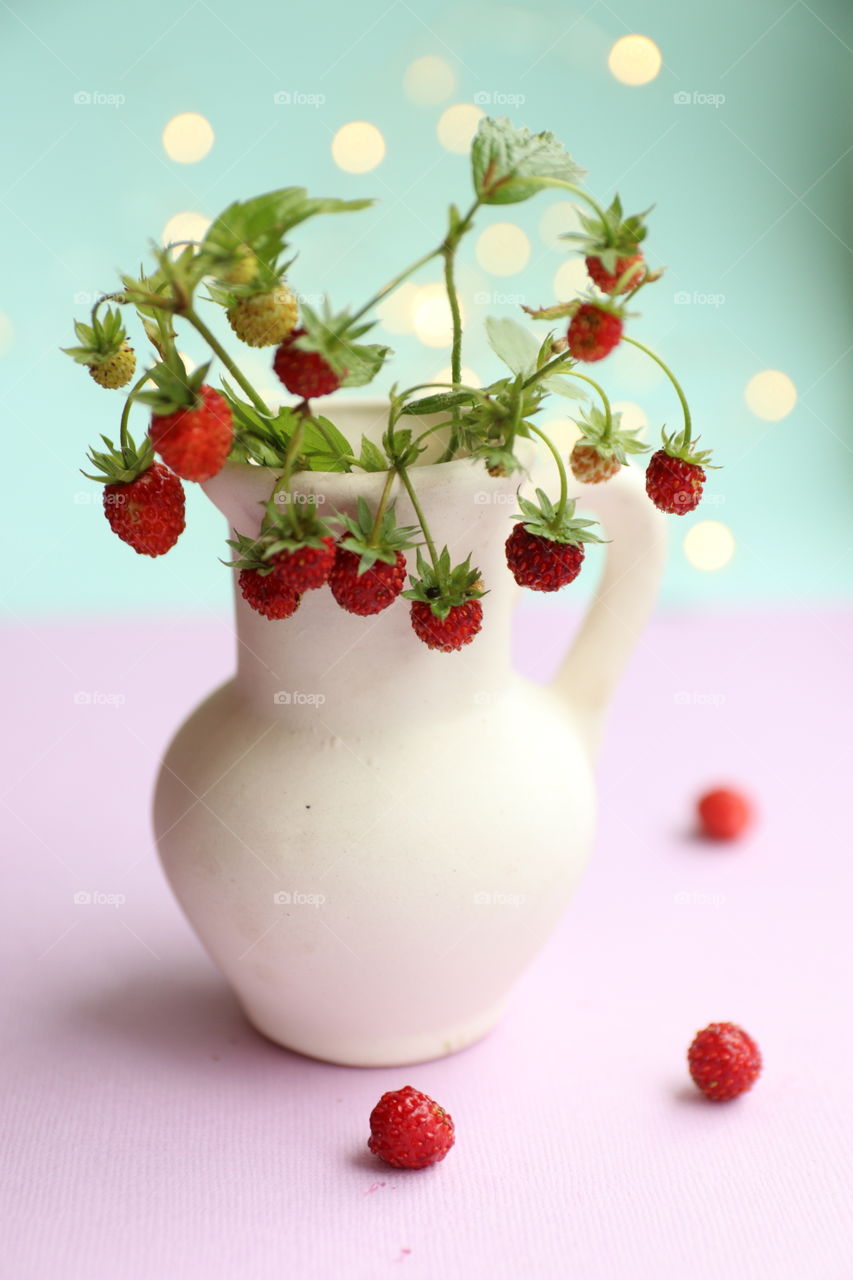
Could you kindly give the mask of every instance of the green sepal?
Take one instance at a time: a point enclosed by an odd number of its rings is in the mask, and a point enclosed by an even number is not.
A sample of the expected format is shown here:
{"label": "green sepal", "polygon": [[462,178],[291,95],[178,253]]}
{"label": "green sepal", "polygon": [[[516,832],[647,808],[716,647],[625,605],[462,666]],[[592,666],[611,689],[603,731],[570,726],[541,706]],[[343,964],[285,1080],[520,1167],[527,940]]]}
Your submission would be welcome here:
{"label": "green sepal", "polygon": [[696,450],[699,437],[693,438],[688,437],[685,427],[680,431],[668,435],[663,427],[661,433],[663,450],[671,457],[680,459],[687,463],[711,469],[720,469],[710,462],[713,453],[709,450]]}
{"label": "green sepal", "polygon": [[167,360],[152,367],[149,374],[150,378],[155,384],[155,390],[139,392],[135,398],[138,402],[147,404],[155,415],[160,416],[171,414],[181,409],[192,408],[198,404],[201,388],[205,381],[211,362],[207,362],[188,374],[181,358],[176,352],[170,352]]}
{"label": "green sepal", "polygon": [[341,386],[362,386],[372,381],[391,352],[389,347],[378,344],[361,344],[356,340],[373,327],[376,321],[354,322],[347,311],[334,312],[325,298],[319,312],[303,302],[301,306],[302,326],[306,332],[293,342],[298,349],[319,353],[341,379]]}
{"label": "green sepal", "polygon": [[630,256],[637,252],[647,233],[645,221],[653,206],[640,213],[623,218],[622,202],[617,194],[602,218],[597,215],[579,214],[579,221],[583,231],[563,233],[559,238],[569,241],[585,256],[594,256],[599,258],[605,270],[612,274],[619,258]]}
{"label": "green sepal", "polygon": [[621,411],[612,412],[609,427],[606,415],[598,406],[592,405],[575,419],[581,431],[581,442],[593,446],[601,456],[607,458],[614,457],[623,465],[627,465],[629,455],[641,454],[649,451],[649,446],[637,439],[638,430],[621,429]]}
{"label": "green sepal", "polygon": [[127,340],[127,334],[120,311],[117,307],[107,307],[105,311],[95,315],[92,326],[75,320],[74,325],[75,335],[81,345],[60,349],[76,362],[90,366],[98,364],[116,354]]}
{"label": "green sepal", "polygon": [[358,467],[367,472],[380,472],[389,470],[389,463],[381,449],[364,435],[362,435],[360,454],[356,461]]}
{"label": "green sepal", "polygon": [[237,552],[238,559],[229,563],[232,568],[251,568],[265,575],[272,570],[271,559],[283,551],[293,551],[305,546],[321,547],[323,539],[333,534],[330,522],[317,514],[317,503],[313,495],[298,503],[289,501],[290,494],[283,490],[264,503],[264,513],[258,537],[249,538],[236,532],[236,537],[226,543]]}
{"label": "green sepal", "polygon": [[486,117],[480,120],[472,145],[471,156],[474,190],[483,204],[506,204],[524,201],[547,187],[578,183],[585,171],[581,169],[551,132],[545,131],[533,135],[527,127],[516,127],[506,117],[492,118]]}
{"label": "green sepal", "polygon": [[378,560],[391,564],[395,564],[397,552],[420,545],[411,536],[420,532],[416,526],[397,526],[394,506],[389,506],[384,512],[376,538],[371,539],[375,517],[363,496],[357,499],[357,518],[336,511],[336,518],[344,527],[346,534],[339,542],[342,547],[360,556],[358,576],[362,575]]}
{"label": "green sepal", "polygon": [[519,511],[513,518],[521,521],[529,533],[552,541],[576,545],[586,542],[595,542],[600,543],[605,541],[590,530],[598,523],[594,521],[574,519],[575,500],[567,501],[563,512],[559,514],[553,503],[543,490],[536,488],[537,504],[518,495]]}
{"label": "green sepal", "polygon": [[445,547],[439,556],[437,566],[426,560],[419,549],[417,553],[417,575],[410,574],[411,587],[402,593],[403,598],[428,604],[434,616],[442,620],[447,617],[451,609],[470,600],[478,599],[487,594],[482,586],[479,570],[470,568],[470,554],[465,562],[455,567],[451,565],[449,550]]}
{"label": "green sepal", "polygon": [[149,436],[145,436],[141,445],[137,447],[132,438],[128,435],[126,448],[116,448],[112,440],[102,435],[101,439],[106,447],[105,451],[90,449],[86,455],[89,462],[99,474],[92,474],[81,470],[81,474],[98,483],[108,484],[117,483],[131,483],[150,468],[155,459],[154,451]]}

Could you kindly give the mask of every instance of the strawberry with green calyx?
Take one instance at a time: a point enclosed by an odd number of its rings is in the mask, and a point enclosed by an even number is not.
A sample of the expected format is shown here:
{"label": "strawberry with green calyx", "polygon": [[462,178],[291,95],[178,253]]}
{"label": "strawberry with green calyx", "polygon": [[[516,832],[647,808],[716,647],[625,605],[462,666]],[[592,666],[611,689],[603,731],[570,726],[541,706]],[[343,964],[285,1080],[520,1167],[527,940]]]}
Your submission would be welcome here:
{"label": "strawberry with green calyx", "polygon": [[77,362],[87,366],[91,377],[102,387],[112,389],[123,387],[131,381],[136,367],[135,353],[129,343],[119,308],[108,307],[102,316],[97,315],[98,303],[92,313],[90,326],[76,321],[74,327],[80,346],[61,349]]}
{"label": "strawberry with green calyx", "polygon": [[483,612],[480,600],[485,593],[478,570],[470,568],[470,556],[460,565],[452,566],[448,549],[445,547],[432,565],[417,551],[417,575],[410,575],[411,588],[401,594],[411,602],[411,623],[416,635],[428,648],[445,652],[457,651],[472,641],[481,629]]}
{"label": "strawberry with green calyx", "polygon": [[603,541],[591,530],[595,522],[574,519],[575,502],[562,496],[556,509],[544,491],[536,489],[538,504],[519,497],[520,512],[518,520],[507,540],[505,549],[508,566],[518,584],[537,591],[552,592],[573,581],[579,574],[585,554],[584,543]]}
{"label": "strawberry with green calyx", "polygon": [[634,290],[647,279],[643,255],[639,247],[647,233],[645,219],[649,211],[624,217],[620,198],[617,194],[609,208],[593,215],[578,214],[583,232],[564,233],[560,238],[572,241],[584,256],[591,280],[604,292],[612,295]]}
{"label": "strawberry with green calyx", "polygon": [[611,412],[609,404],[605,399],[606,413],[594,406],[578,416],[577,423],[581,431],[581,437],[574,445],[569,461],[574,478],[582,483],[593,484],[608,480],[627,464],[629,455],[647,452],[649,448],[637,439],[637,430],[621,429],[621,412]]}
{"label": "strawberry with green calyx", "polygon": [[[376,376],[391,351],[388,347],[378,344],[365,344],[357,341],[374,326],[374,321],[361,322],[359,316],[351,316],[348,310],[336,313],[325,299],[319,311],[302,302],[302,330],[280,348],[275,361],[276,372],[289,391],[306,399],[335,390],[340,386],[352,387],[366,385]],[[329,391],[317,391],[317,385],[329,383]],[[305,386],[310,393],[305,395]]]}
{"label": "strawberry with green calyx", "polygon": [[[387,608],[400,594],[405,583],[406,561],[403,551],[416,545],[411,536],[417,532],[416,527],[397,526],[393,507],[383,508],[382,499],[374,516],[365,499],[359,497],[356,518],[340,513],[336,517],[344,527],[345,533],[337,543],[335,559],[328,581],[334,598],[341,608],[360,616],[370,616]],[[385,501],[391,486],[386,485]],[[389,471],[389,481],[395,474]]]}
{"label": "strawberry with green calyx", "polygon": [[150,378],[155,384],[155,390],[138,394],[137,399],[151,407],[152,416],[149,434],[154,449],[175,472],[184,479],[202,482],[211,478],[222,469],[230,451],[233,439],[232,414],[226,398],[204,382],[210,367],[209,361],[188,375],[179,355],[172,353],[166,362],[156,365],[150,372]]}
{"label": "strawberry with green calyx", "polygon": [[277,571],[276,559],[267,557],[267,544],[261,539],[252,539],[239,534],[227,543],[237,552],[237,558],[229,566],[239,571],[238,582],[241,594],[250,607],[270,620],[281,620],[291,617],[300,604],[301,596]]}
{"label": "strawberry with green calyx", "polygon": [[683,515],[695,509],[701,500],[706,476],[705,468],[710,465],[711,452],[697,450],[698,439],[691,439],[689,423],[680,433],[669,435],[662,431],[663,447],[653,454],[647,467],[645,484],[648,495],[659,510],[669,514]]}
{"label": "strawberry with green calyx", "polygon": [[615,307],[604,303],[582,302],[575,312],[569,325],[566,336],[569,351],[574,359],[586,362],[598,361],[610,354],[622,339],[624,313]]}
{"label": "strawberry with green calyx", "polygon": [[108,437],[102,436],[106,451],[90,450],[87,456],[96,473],[82,472],[88,478],[104,485],[103,500],[104,514],[113,532],[139,554],[156,557],[169,551],[185,528],[185,498],[180,479],[155,459],[150,442],[147,438],[139,449],[124,428],[122,448],[117,449]]}
{"label": "strawberry with green calyx", "polygon": [[232,567],[274,572],[279,583],[297,593],[322,587],[326,582],[335,559],[335,541],[327,521],[316,515],[316,500],[296,501],[288,490],[282,489],[267,503],[258,538],[248,538],[238,533],[236,539],[227,543],[238,553],[238,559],[232,562]]}
{"label": "strawberry with green calyx", "polygon": [[298,306],[296,298],[284,279],[284,269],[272,267],[256,258],[253,274],[247,282],[218,283],[209,285],[210,298],[225,308],[228,321],[236,336],[248,346],[257,347],[277,346],[293,332],[298,322]]}

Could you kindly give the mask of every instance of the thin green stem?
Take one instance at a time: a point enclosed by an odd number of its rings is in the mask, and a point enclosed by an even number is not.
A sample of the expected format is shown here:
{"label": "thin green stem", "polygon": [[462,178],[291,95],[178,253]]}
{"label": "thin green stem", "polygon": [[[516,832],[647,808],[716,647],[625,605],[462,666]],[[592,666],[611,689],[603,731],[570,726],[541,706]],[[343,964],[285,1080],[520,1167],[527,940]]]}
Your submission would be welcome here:
{"label": "thin green stem", "polygon": [[128,393],[123,408],[120,425],[120,446],[126,463],[128,453],[130,449],[130,439],[128,427],[129,415],[135,396],[149,378],[147,369],[139,378]]}
{"label": "thin green stem", "polygon": [[688,446],[692,438],[692,424],[690,411],[685,394],[677,378],[665,362],[653,351],[637,340],[623,334],[622,341],[629,343],[642,351],[648,356],[660,367],[674,387],[682,408],[684,419],[683,442],[684,446]]}
{"label": "thin green stem", "polygon": [[397,474],[396,469],[390,468],[387,474],[381,496],[376,510],[367,545],[373,547],[378,539],[384,515],[386,510],[394,480]]}
{"label": "thin green stem", "polygon": [[609,229],[609,225],[607,217],[604,210],[592,196],[582,188],[574,184],[556,179],[549,181],[549,186],[555,186],[568,191],[574,194],[586,202],[597,214],[605,228]]}
{"label": "thin green stem", "polygon": [[560,353],[547,362],[527,377],[522,384],[522,389],[526,389],[543,378],[560,371],[560,367],[572,358],[569,352],[565,351]]}
{"label": "thin green stem", "polygon": [[451,355],[451,379],[454,385],[461,383],[461,359],[462,325],[460,307],[455,285],[455,244],[443,250],[444,266],[444,280],[451,314],[453,333]]}
{"label": "thin green stem", "polygon": [[566,469],[559,452],[549,437],[540,429],[529,422],[525,422],[526,428],[542,439],[552,454],[557,466],[560,478],[560,494],[557,508],[555,514],[555,518],[558,522],[565,513],[568,496],[568,485]]}
{"label": "thin green stem", "polygon": [[355,323],[392,291],[423,266],[438,256],[442,251],[442,246],[438,246],[423,256],[399,273],[376,293],[351,317],[350,323]]}
{"label": "thin green stem", "polygon": [[565,375],[577,378],[584,381],[593,387],[598,393],[602,401],[605,414],[606,422],[605,435],[604,442],[609,442],[612,430],[612,411],[609,399],[603,388],[595,381],[587,375],[579,373],[573,370],[567,370]]}
{"label": "thin green stem", "polygon": [[182,312],[184,316],[205,341],[231,375],[235,382],[239,385],[259,411],[265,416],[270,416],[269,408],[211,331],[191,307]]}
{"label": "thin green stem", "polygon": [[438,575],[438,557],[435,545],[428,528],[424,514],[409,476],[407,468],[400,461],[395,461],[394,466],[407,492],[428,548],[434,570]]}

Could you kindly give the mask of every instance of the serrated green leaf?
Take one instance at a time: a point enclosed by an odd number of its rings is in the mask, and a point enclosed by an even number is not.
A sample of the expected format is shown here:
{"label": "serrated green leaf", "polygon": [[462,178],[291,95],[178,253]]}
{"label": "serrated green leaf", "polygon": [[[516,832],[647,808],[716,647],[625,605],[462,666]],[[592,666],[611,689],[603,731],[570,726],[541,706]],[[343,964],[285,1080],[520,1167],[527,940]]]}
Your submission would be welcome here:
{"label": "serrated green leaf", "polygon": [[495,119],[487,117],[480,121],[472,146],[472,173],[475,191],[484,204],[509,204],[525,200],[544,188],[565,183],[576,184],[585,174],[553,134],[547,131],[533,135],[527,127],[515,127],[505,116]]}
{"label": "serrated green leaf", "polygon": [[536,337],[521,324],[509,317],[496,317],[488,316],[485,321],[486,334],[490,345],[499,358],[515,373],[527,377],[536,370],[540,344]]}

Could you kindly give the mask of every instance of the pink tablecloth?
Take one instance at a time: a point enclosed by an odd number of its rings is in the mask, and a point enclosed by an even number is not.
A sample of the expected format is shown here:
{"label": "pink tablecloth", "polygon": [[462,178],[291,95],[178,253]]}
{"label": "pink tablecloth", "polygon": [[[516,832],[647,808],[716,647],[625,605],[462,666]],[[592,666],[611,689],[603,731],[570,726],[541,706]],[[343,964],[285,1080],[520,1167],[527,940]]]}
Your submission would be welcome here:
{"label": "pink tablecloth", "polygon": [[[158,752],[184,710],[231,666],[227,623],[46,627],[7,633],[5,669],[13,676],[4,707],[5,1041],[1,1062],[4,1227],[0,1274],[13,1280],[234,1280],[517,1277],[846,1280],[853,1276],[851,925],[853,907],[848,716],[853,619],[826,615],[661,619],[647,636],[616,701],[600,772],[602,807],[598,854],[561,928],[518,988],[505,1022],[486,1042],[452,1059],[406,1070],[345,1070],[304,1060],[269,1045],[249,1028],[180,916],[156,865],[146,813]],[[459,1142],[444,1164],[420,1174],[398,1174],[365,1152],[368,1113],[381,1091],[411,1082],[439,1099],[456,1117]],[[683,1055],[695,1029],[718,1018],[739,1021],[761,1042],[767,1069],[751,1094],[728,1106],[706,1104],[689,1083]],[[748,786],[762,807],[760,827],[737,848],[710,848],[689,836],[690,797],[705,784],[729,777]],[[558,613],[533,613],[519,620],[519,663],[542,676],[568,624]]]}

